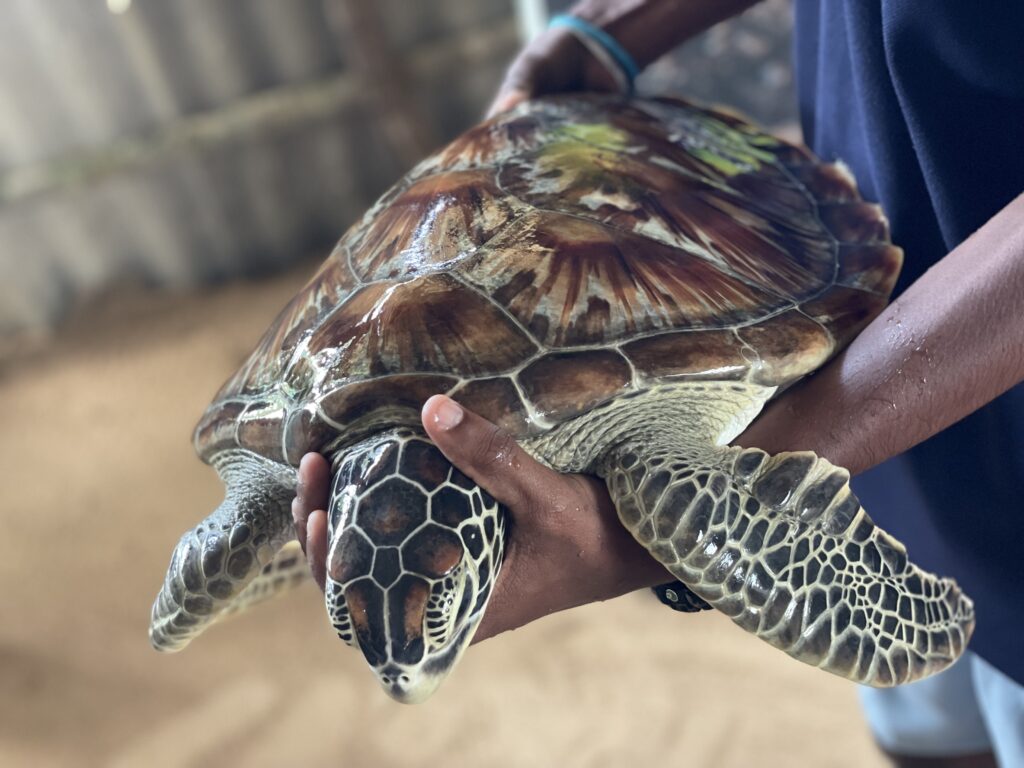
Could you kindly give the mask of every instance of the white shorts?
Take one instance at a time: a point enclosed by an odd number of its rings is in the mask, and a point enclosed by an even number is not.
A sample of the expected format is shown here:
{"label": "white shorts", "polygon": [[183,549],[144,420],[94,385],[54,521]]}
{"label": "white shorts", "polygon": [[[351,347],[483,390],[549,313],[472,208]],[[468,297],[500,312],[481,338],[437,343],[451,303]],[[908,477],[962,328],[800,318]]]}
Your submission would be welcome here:
{"label": "white shorts", "polygon": [[920,681],[888,689],[861,688],[860,696],[867,720],[879,744],[889,753],[917,757],[953,756],[992,751],[1001,766],[1024,766],[1024,688],[969,651],[962,659],[945,671]]}

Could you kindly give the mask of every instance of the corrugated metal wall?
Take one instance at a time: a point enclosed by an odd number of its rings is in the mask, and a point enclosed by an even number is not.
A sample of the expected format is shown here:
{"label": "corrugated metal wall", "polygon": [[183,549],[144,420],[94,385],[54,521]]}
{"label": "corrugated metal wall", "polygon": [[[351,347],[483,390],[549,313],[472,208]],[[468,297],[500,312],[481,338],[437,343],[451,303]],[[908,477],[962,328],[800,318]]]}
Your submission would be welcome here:
{"label": "corrugated metal wall", "polygon": [[[373,73],[358,66],[358,39],[343,27],[347,0],[133,0],[123,14],[110,13],[104,0],[8,0],[0,27],[0,335],[51,324],[76,302],[128,281],[179,287],[272,268],[334,241],[353,218],[402,172],[407,161],[382,132]],[[509,0],[362,0],[382,23],[385,40],[412,79],[406,85],[422,118],[421,135],[439,142],[478,118],[517,43]]]}

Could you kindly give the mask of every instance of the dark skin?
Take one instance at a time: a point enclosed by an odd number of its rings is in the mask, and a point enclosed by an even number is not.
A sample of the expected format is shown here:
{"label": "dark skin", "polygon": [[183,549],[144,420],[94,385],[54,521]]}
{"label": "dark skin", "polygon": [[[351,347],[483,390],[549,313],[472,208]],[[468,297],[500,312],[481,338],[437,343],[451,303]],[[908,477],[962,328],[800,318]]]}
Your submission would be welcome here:
{"label": "dark skin", "polygon": [[[845,351],[816,373],[772,402],[736,444],[770,451],[811,450],[857,475],[941,431],[1024,380],[1024,194],[1013,201],[917,281],[864,330]],[[509,509],[513,523],[506,559],[476,640],[519,627],[548,614],[672,580],[621,525],[602,482],[591,477],[558,474],[534,461],[507,434],[439,394],[424,404],[423,428],[448,458]],[[697,32],[754,4],[750,1],[596,0],[579,5],[575,12],[608,30],[644,65]],[[553,29],[534,41],[515,61],[490,111],[500,112],[533,95],[571,90],[607,90],[612,81],[569,34]],[[297,532],[318,583],[323,586],[326,549],[326,512],[330,480],[327,460],[309,453],[300,464],[298,493],[293,508]],[[911,758],[889,755],[897,766],[972,768],[997,765],[991,753],[947,758]]]}
{"label": "dark skin", "polygon": [[[528,623],[547,614],[672,580],[671,576],[624,531],[602,481],[588,476],[559,474],[536,462],[505,432],[441,394],[426,402],[421,416],[425,431],[449,460],[506,506],[512,515],[513,532],[509,537],[501,573],[474,642]],[[313,573],[322,589],[327,547],[326,516],[329,488],[329,465],[319,454],[306,454],[300,466],[300,482],[293,508],[298,538],[304,543]]]}

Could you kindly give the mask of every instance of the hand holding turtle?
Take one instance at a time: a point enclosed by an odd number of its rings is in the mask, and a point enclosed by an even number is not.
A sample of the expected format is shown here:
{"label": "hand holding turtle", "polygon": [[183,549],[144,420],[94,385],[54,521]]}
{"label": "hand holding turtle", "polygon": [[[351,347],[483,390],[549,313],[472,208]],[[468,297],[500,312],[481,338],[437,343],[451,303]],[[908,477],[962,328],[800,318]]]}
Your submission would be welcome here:
{"label": "hand holding turtle", "polygon": [[511,109],[526,99],[548,94],[578,91],[616,91],[615,81],[604,68],[571,33],[564,29],[551,28],[547,30],[524,47],[512,62],[500,88],[487,113],[488,118]]}
{"label": "hand holding turtle", "polygon": [[[640,69],[689,38],[755,4],[756,0],[701,0],[697,2],[665,2],[661,0],[582,0],[570,10],[571,15],[611,36]],[[526,99],[545,95],[582,91],[620,91],[615,65],[600,61],[580,40],[590,36],[560,25],[547,30],[528,43],[514,59],[487,113],[488,118],[511,109]]]}
{"label": "hand holding turtle", "polygon": [[[640,588],[672,580],[672,576],[637,543],[619,521],[604,484],[588,476],[556,473],[528,456],[507,433],[443,396],[435,396],[426,402],[421,416],[426,432],[449,460],[509,509],[513,525],[499,579],[475,639],[479,640],[519,627],[548,614],[598,600],[606,600]],[[300,464],[298,492],[292,508],[298,538],[306,552],[314,578],[323,589],[327,554],[327,513],[330,476],[327,461],[316,453],[306,455]]]}
{"label": "hand holding turtle", "polygon": [[[858,681],[887,686],[946,667],[964,646],[974,622],[971,604],[952,582],[923,572],[907,559],[899,543],[873,525],[848,488],[846,472],[810,453],[726,447],[776,392],[818,368],[883,307],[900,262],[878,207],[862,202],[848,173],[726,115],[669,99],[622,100],[591,95],[532,101],[464,135],[392,190],[346,237],[219,394],[196,430],[196,449],[225,479],[225,502],[181,536],[153,610],[150,639],[159,650],[177,651],[219,618],[280,593],[307,572],[287,516],[298,478],[293,463],[311,451],[331,454],[332,484],[327,516],[306,516],[306,531],[327,574],[325,609],[342,642],[358,647],[390,696],[409,704],[429,697],[457,662],[485,614],[509,541],[515,540],[507,597],[528,614],[509,616],[504,626],[664,578],[659,574],[640,578],[620,535],[608,534],[604,495],[541,470],[466,412],[457,424],[428,407],[426,428],[408,412],[440,390],[505,429],[547,468],[602,477],[624,528],[691,593],[728,614],[737,624],[797,658]],[[917,637],[916,615],[940,617],[927,631],[942,641],[919,650],[870,612],[884,585],[885,609]],[[326,465],[308,458],[300,512],[319,507],[308,473],[326,477]],[[671,138],[678,131],[704,137],[697,148]],[[661,223],[646,234],[634,230],[642,214]],[[713,232],[714,251],[690,252]],[[594,192],[608,199],[595,214]]]}

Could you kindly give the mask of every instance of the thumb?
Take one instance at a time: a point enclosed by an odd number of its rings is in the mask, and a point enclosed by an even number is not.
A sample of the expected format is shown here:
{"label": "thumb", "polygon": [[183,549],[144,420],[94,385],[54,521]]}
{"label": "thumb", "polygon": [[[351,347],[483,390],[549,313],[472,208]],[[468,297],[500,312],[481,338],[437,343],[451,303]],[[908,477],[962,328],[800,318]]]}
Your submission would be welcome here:
{"label": "thumb", "polygon": [[443,395],[434,395],[424,404],[421,415],[424,428],[436,445],[453,464],[505,506],[517,513],[530,510],[561,488],[565,478],[539,463],[525,452],[508,433]]}
{"label": "thumb", "polygon": [[529,92],[523,89],[517,88],[513,88],[507,90],[503,89],[497,96],[487,111],[486,118],[489,119],[497,115],[510,110],[529,97]]}

